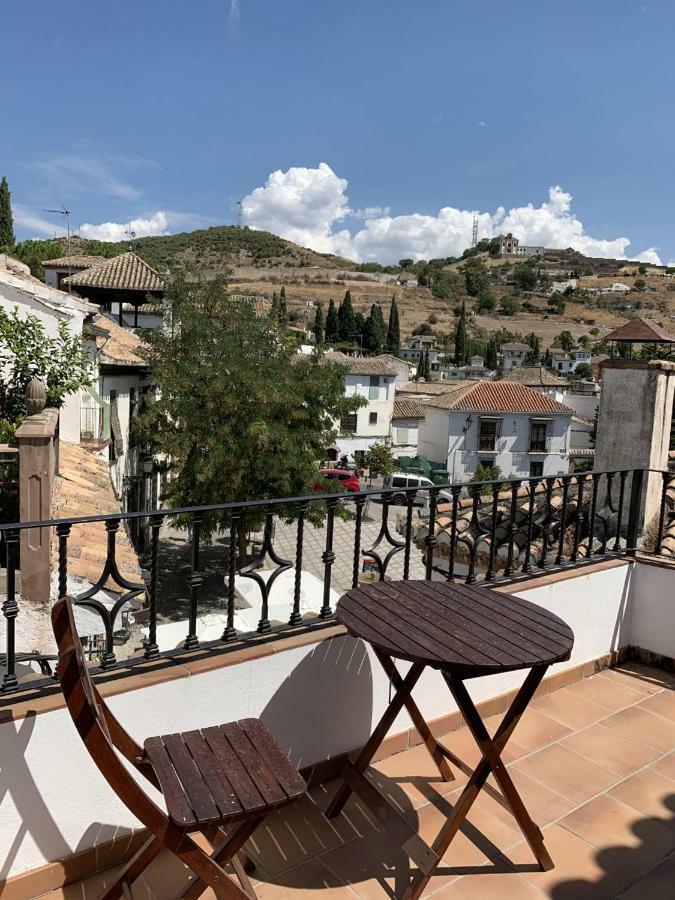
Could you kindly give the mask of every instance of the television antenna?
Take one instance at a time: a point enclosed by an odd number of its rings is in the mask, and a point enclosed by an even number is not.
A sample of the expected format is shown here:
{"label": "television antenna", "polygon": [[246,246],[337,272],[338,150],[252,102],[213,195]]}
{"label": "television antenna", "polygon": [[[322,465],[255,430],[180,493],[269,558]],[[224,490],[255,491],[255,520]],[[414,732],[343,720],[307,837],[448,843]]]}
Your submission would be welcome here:
{"label": "television antenna", "polygon": [[129,240],[129,250],[133,252],[133,242],[136,236],[136,232],[131,229],[130,222],[126,231],[125,229],[125,233]]}
{"label": "television antenna", "polygon": [[474,215],[473,219],[472,232],[472,238],[471,247],[473,248],[477,246],[478,240],[478,216]]}
{"label": "television antenna", "polygon": [[[59,209],[43,209],[42,211],[47,213],[58,214],[64,217],[66,221],[67,233],[67,256],[70,257],[70,218],[71,210],[66,208],[66,207],[63,203]],[[69,282],[68,287],[68,292],[72,294],[72,288]],[[68,269],[68,277],[71,273],[71,269],[69,264]]]}

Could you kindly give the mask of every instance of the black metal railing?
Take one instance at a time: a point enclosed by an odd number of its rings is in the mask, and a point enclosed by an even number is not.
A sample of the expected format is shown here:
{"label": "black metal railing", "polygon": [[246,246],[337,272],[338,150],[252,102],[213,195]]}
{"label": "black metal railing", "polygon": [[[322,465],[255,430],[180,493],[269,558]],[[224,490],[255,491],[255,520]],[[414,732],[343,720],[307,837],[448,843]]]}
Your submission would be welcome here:
{"label": "black metal railing", "polygon": [[[0,575],[4,624],[4,670],[0,692],[8,695],[24,686],[39,687],[30,664],[37,660],[43,675],[51,647],[35,650],[32,636],[17,628],[24,603],[17,591],[18,554],[22,531],[38,528],[51,528],[58,577],[56,595],[65,596],[69,585],[70,541],[95,523],[104,523],[107,553],[98,580],[73,595],[76,604],[100,617],[100,632],[89,643],[89,654],[105,672],[168,656],[223,649],[240,643],[274,640],[299,630],[320,629],[332,623],[334,597],[365,580],[422,578],[493,584],[613,556],[634,556],[638,549],[657,555],[675,555],[675,473],[636,469],[393,490],[376,489],[354,494],[326,494],[175,509],[163,509],[0,526],[6,559]],[[143,579],[134,580],[121,570],[117,557],[120,536],[141,535]],[[658,516],[640,527],[649,474],[661,480]],[[223,631],[203,641],[199,626],[202,615],[218,613]],[[257,606],[242,607],[242,578],[257,584]],[[119,620],[131,606],[146,628],[121,628]],[[285,572],[288,603],[279,605],[275,586]],[[204,525],[217,517],[216,542],[204,538]],[[185,589],[173,607],[166,595],[182,583]],[[252,516],[262,523],[257,540],[247,524]],[[187,540],[176,536],[178,522],[187,526]],[[170,646],[165,645],[163,626],[171,626]],[[35,622],[35,609],[25,620]],[[404,504],[392,503],[403,495]],[[316,596],[308,599],[312,585]]]}

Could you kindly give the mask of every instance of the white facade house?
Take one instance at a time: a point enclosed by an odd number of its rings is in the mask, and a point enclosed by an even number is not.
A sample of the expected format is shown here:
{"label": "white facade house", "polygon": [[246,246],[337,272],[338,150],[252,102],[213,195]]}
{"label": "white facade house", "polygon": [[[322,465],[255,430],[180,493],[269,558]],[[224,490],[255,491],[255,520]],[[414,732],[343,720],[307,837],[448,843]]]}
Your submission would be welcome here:
{"label": "white facade house", "polygon": [[513,367],[521,365],[532,348],[527,344],[516,342],[503,343],[500,350],[503,370],[506,372],[510,371]]}
{"label": "white facade house", "polygon": [[497,371],[486,368],[482,357],[478,356],[471,357],[468,365],[464,366],[457,366],[453,364],[446,364],[441,367],[441,376],[443,380],[451,381],[486,378],[489,379],[496,377]]}
{"label": "white facade house", "polygon": [[581,348],[577,348],[566,353],[554,351],[552,352],[554,363],[554,367],[558,373],[563,374],[575,372],[578,366],[582,364],[586,364],[590,365],[592,356],[591,351]]}
{"label": "white facade house", "polygon": [[439,354],[436,345],[436,340],[435,336],[419,335],[412,338],[400,348],[400,355],[402,359],[411,361],[417,364],[426,352],[431,370],[436,371],[439,366],[438,360]]}
{"label": "white facade house", "polygon": [[561,378],[542,366],[521,366],[513,368],[504,378],[505,381],[514,382],[524,385],[559,402],[565,403],[571,384],[565,379]]}
{"label": "white facade house", "polygon": [[418,452],[419,427],[424,418],[424,406],[419,400],[397,397],[394,404],[391,426],[391,448],[394,456],[416,456]]}
{"label": "white facade house", "polygon": [[420,456],[445,465],[452,482],[469,481],[479,464],[498,467],[505,476],[516,478],[557,476],[568,472],[572,410],[549,397],[517,383],[478,381],[467,385],[461,390],[429,399],[425,405],[425,418],[420,426],[418,446]]}
{"label": "white facade house", "polygon": [[362,357],[350,357],[340,353],[332,352],[327,355],[330,360],[338,362],[349,369],[345,377],[345,395],[350,396],[356,395],[364,398],[368,402],[353,414],[343,417],[338,426],[338,436],[336,442],[340,455],[352,456],[355,451],[366,451],[375,443],[389,444],[390,439],[397,373],[385,356],[368,358]]}

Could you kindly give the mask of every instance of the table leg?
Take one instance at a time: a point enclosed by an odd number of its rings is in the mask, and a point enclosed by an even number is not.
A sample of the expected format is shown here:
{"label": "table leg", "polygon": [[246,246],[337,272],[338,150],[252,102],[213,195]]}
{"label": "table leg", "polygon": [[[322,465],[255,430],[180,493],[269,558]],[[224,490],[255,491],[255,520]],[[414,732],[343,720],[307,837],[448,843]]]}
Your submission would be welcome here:
{"label": "table leg", "polygon": [[[445,679],[467,724],[477,741],[483,757],[461,794],[450,817],[439,833],[431,849],[440,860],[445,854],[491,772],[494,774],[517,821],[542,870],[553,869],[553,863],[544,845],[541,831],[531,819],[501,759],[501,754],[523,713],[529,704],[549,665],[543,665],[532,668],[504,717],[493,739],[491,739],[461,679],[443,672]],[[421,895],[431,875],[421,871],[416,874],[404,895],[403,900],[417,900]]]}
{"label": "table leg", "polygon": [[[369,739],[354,763],[349,762],[345,763],[345,772],[352,767],[362,772],[366,769],[400,711],[403,707],[407,698],[420,677],[425,667],[423,664],[414,663],[402,681],[401,687],[396,693]],[[339,815],[352,792],[352,788],[345,782],[343,773],[343,782],[336,793],[326,812],[327,817],[333,818]]]}
{"label": "table leg", "polygon": [[[455,779],[447,760],[443,747],[434,737],[429,727],[418,708],[410,692],[409,691],[404,700],[405,707],[438,769],[440,774],[445,782]],[[403,687],[403,680],[392,659],[377,648],[373,648],[375,654],[397,692],[401,691]]]}

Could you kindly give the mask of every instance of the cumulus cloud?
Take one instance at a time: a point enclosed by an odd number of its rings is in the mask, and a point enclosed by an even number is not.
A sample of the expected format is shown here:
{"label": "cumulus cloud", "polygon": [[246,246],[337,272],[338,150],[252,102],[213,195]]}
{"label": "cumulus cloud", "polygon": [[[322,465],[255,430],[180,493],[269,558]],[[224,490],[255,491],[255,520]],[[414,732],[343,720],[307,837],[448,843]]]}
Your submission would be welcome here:
{"label": "cumulus cloud", "polygon": [[96,239],[104,241],[115,242],[121,241],[128,237],[128,232],[133,231],[137,237],[142,237],[169,234],[169,224],[166,212],[158,211],[151,216],[132,219],[128,223],[106,222],[98,224],[83,223],[80,227],[79,232],[82,237],[89,239]]}
{"label": "cumulus cloud", "polygon": [[[258,187],[242,200],[243,221],[251,227],[267,230],[320,252],[333,252],[360,261],[394,262],[403,257],[418,259],[460,255],[471,241],[474,216],[478,217],[479,237],[486,238],[510,231],[524,243],[554,248],[573,248],[590,256],[626,258],[631,239],[623,236],[607,240],[587,235],[582,222],[572,213],[572,196],[557,185],[549,188],[548,199],[536,207],[532,203],[507,210],[501,206],[491,213],[444,206],[434,215],[415,213],[392,216],[388,208],[369,207],[355,212],[350,209],[347,191],[349,181],[339,176],[323,161],[317,168],[298,167],[273,172],[262,187]],[[657,248],[652,247],[631,258],[655,263],[659,260]],[[350,230],[340,226],[348,216],[364,221],[360,228]]]}

